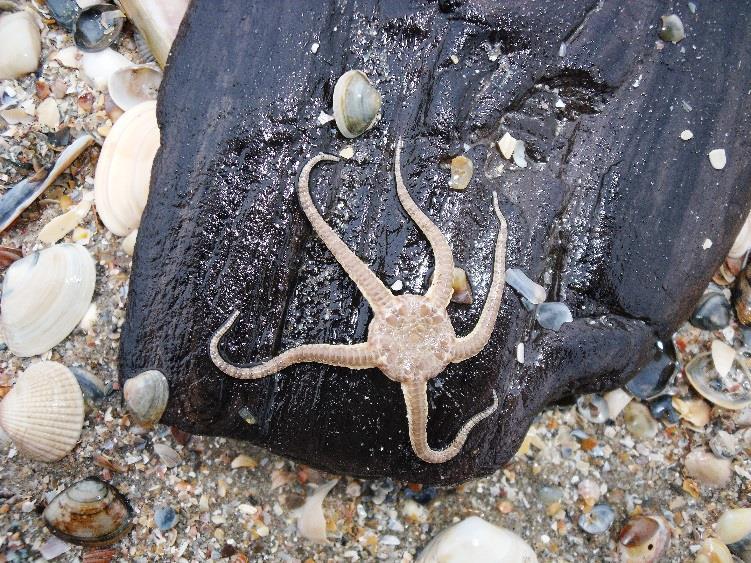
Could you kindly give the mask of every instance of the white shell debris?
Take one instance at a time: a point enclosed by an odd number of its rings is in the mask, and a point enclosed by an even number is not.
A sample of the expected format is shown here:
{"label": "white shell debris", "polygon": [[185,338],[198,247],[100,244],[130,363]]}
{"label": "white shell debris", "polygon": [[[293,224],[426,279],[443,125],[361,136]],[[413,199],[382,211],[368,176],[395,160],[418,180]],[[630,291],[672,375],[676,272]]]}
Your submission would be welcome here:
{"label": "white shell debris", "polygon": [[567,53],[567,44],[565,43],[561,43],[560,48],[559,46],[558,56],[561,57],[565,57]]}
{"label": "white shell debris", "polygon": [[461,155],[451,159],[449,188],[455,190],[464,190],[468,185],[472,177],[474,168],[472,160],[465,156]]}
{"label": "white shell debris", "polygon": [[524,539],[509,530],[494,525],[476,516],[471,516],[461,522],[450,527],[438,534],[425,548],[417,558],[415,563],[464,563],[470,561],[474,563],[537,563],[538,560],[534,551]]}
{"label": "white shell debris", "polygon": [[708,153],[709,160],[713,168],[717,170],[722,170],[726,166],[727,160],[726,153],[724,149],[714,149]]}
{"label": "white shell debris", "polygon": [[94,88],[100,91],[106,91],[108,86],[108,82],[111,75],[118,70],[128,67],[133,66],[133,63],[124,56],[110,48],[95,52],[86,52],[81,54],[80,61],[80,66],[87,83]]}
{"label": "white shell debris", "polygon": [[320,44],[316,42],[317,43],[313,43],[310,48],[311,53],[315,54],[318,52],[320,45]]}
{"label": "white shell debris", "polygon": [[517,345],[516,350],[516,358],[518,363],[523,364],[524,364],[525,356],[525,347],[523,342],[519,342]]}
{"label": "white shell debris", "polygon": [[714,340],[711,345],[711,353],[715,369],[721,377],[726,376],[729,372],[736,357],[736,353],[733,347],[720,340]]}
{"label": "white shell debris", "polygon": [[50,96],[41,102],[37,108],[37,116],[39,123],[53,130],[57,129],[59,127],[61,118],[57,103],[54,98]]}
{"label": "white shell debris", "polygon": [[506,132],[498,142],[497,140],[497,145],[501,153],[507,160],[511,160],[512,156],[513,156],[517,141],[510,133]]}
{"label": "white shell debris", "polygon": [[350,145],[348,145],[339,151],[339,156],[344,159],[347,160],[351,159],[354,155],[354,148]]}
{"label": "white shell debris", "polygon": [[41,51],[41,39],[40,32],[31,13],[26,11],[20,11],[0,16],[0,63],[0,80],[15,79],[32,72],[38,68]]}
{"label": "white shell debris", "polygon": [[90,211],[92,206],[93,194],[86,194],[81,202],[65,213],[54,218],[42,228],[38,235],[38,239],[45,244],[52,244],[60,240],[73,230],[85,217]]}
{"label": "white shell debris", "polygon": [[526,168],[527,166],[526,155],[525,151],[526,149],[525,144],[522,140],[517,140],[516,145],[514,149],[513,156],[513,160],[516,165],[521,168]]}
{"label": "white shell debris", "polygon": [[661,17],[662,25],[659,35],[662,40],[671,42],[675,44],[685,38],[685,30],[682,22],[679,16],[672,14],[670,15]]}
{"label": "white shell debris", "polygon": [[618,416],[630,402],[634,398],[628,393],[620,388],[619,388],[602,395],[608,406],[608,415],[611,420],[615,420]]}
{"label": "white shell debris", "polygon": [[319,125],[324,125],[334,120],[334,116],[323,111],[321,111],[318,116],[317,121]]}
{"label": "white shell debris", "polygon": [[692,139],[694,136],[691,130],[685,129],[687,130],[683,130],[680,134],[680,139],[684,140],[685,141]]}
{"label": "white shell debris", "polygon": [[572,322],[573,318],[570,310],[565,303],[555,302],[547,302],[541,304],[537,307],[536,314],[537,322],[544,328],[555,331],[559,330],[562,324]]}
{"label": "white shell debris", "polygon": [[454,54],[453,53],[450,57],[450,61],[451,60],[453,64],[458,64],[460,60],[458,56]]}
{"label": "white shell debris", "polygon": [[307,539],[316,543],[326,543],[326,522],[323,510],[323,502],[326,496],[337,483],[339,479],[334,479],[318,486],[314,492],[307,497],[302,507],[295,511],[297,518],[297,525],[300,535]]}
{"label": "white shell debris", "polygon": [[544,302],[546,297],[546,292],[544,288],[538,284],[534,282],[520,270],[515,268],[511,268],[506,271],[506,282],[522,296],[534,304],[540,304]]}
{"label": "white shell debris", "polygon": [[712,247],[712,243],[711,239],[707,238],[703,241],[702,247],[705,251],[706,250]]}

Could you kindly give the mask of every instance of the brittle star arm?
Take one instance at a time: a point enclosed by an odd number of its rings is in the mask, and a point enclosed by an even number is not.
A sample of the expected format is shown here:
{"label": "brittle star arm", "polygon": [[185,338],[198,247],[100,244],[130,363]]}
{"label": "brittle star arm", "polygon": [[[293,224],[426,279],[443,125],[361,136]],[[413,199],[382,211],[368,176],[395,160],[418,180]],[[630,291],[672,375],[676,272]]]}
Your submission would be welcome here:
{"label": "brittle star arm", "polygon": [[467,335],[456,339],[452,363],[458,363],[479,353],[485,346],[489,340],[496,322],[499,313],[505,282],[505,262],[507,235],[507,223],[499,208],[497,194],[493,191],[493,207],[500,224],[496,244],[493,271],[493,277],[489,291],[479,319],[474,329]]}
{"label": "brittle star arm", "polygon": [[493,402],[491,406],[470,418],[463,426],[449,446],[442,450],[433,450],[429,445],[427,439],[428,406],[427,395],[427,383],[423,381],[414,381],[401,384],[407,410],[410,441],[415,454],[421,459],[429,463],[442,463],[456,456],[461,450],[470,432],[478,423],[492,414],[498,408],[498,400],[495,391],[493,391]]}
{"label": "brittle star arm", "polygon": [[339,161],[337,157],[325,154],[320,154],[309,161],[304,167],[300,175],[298,186],[298,195],[302,209],[309,220],[314,230],[361,292],[370,305],[375,314],[379,314],[393,299],[393,295],[361,259],[355,255],[338,236],[334,230],[326,223],[316,208],[309,193],[309,178],[312,168],[321,161]]}
{"label": "brittle star arm", "polygon": [[293,364],[313,362],[356,369],[363,369],[375,367],[377,354],[367,342],[353,345],[309,344],[292,348],[265,362],[244,366],[236,366],[226,361],[221,355],[218,348],[220,342],[224,335],[234,323],[240,312],[235,311],[213,336],[210,343],[210,356],[213,362],[221,371],[230,376],[239,379],[255,379],[262,378],[277,372]]}
{"label": "brittle star arm", "polygon": [[404,183],[401,172],[401,160],[402,138],[397,141],[395,157],[395,176],[398,196],[403,207],[410,217],[418,226],[430,243],[435,259],[435,268],[431,285],[426,293],[426,297],[439,307],[444,308],[449,304],[453,291],[452,284],[454,264],[452,252],[445,237],[438,227],[424,214],[412,199]]}

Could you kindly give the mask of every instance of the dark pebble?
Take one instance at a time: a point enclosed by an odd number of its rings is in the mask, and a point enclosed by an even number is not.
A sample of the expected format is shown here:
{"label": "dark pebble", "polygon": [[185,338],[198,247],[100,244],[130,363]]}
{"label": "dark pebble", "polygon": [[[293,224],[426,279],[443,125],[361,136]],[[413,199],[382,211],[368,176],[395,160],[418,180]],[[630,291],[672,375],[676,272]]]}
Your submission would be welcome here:
{"label": "dark pebble", "polygon": [[690,319],[690,323],[697,328],[710,331],[723,329],[729,325],[731,317],[731,305],[723,293],[715,292],[711,292],[703,295],[699,301]]}

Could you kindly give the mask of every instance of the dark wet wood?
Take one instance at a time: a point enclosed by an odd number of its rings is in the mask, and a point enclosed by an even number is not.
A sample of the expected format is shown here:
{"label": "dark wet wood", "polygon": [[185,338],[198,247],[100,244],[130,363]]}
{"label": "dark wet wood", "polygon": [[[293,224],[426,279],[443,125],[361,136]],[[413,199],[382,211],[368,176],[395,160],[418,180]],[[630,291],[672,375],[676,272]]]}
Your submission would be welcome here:
{"label": "dark wet wood", "polygon": [[[277,1],[272,11],[265,2],[194,0],[174,47],[158,103],[162,145],[153,170],[151,191],[136,247],[121,357],[122,379],[149,368],[160,368],[170,380],[171,396],[163,421],[187,432],[240,437],[312,466],[355,475],[447,484],[492,472],[512,456],[537,412],[548,403],[569,395],[617,387],[630,377],[658,338],[667,338],[687,316],[725,254],[751,205],[751,172],[748,141],[751,32],[751,7],[742,0],[701,5],[693,16],[682,2],[675,5],[688,34],[680,45],[656,45],[660,16],[669,13],[671,2],[598,0],[445,1],[358,0],[333,2]],[[477,320],[489,285],[496,226],[490,207],[492,190],[497,190],[510,227],[507,266],[520,268],[548,288],[549,299],[567,302],[576,320],[557,333],[541,330],[510,287],[505,290],[501,315],[490,344],[477,357],[450,367],[430,384],[429,440],[433,448],[444,447],[468,418],[488,405],[494,388],[502,402],[497,412],[474,429],[461,454],[443,465],[427,465],[411,453],[401,389],[376,370],[357,372],[309,363],[256,382],[233,381],[215,369],[206,352],[210,336],[236,307],[243,313],[225,340],[223,353],[236,362],[250,362],[304,342],[362,342],[371,316],[367,303],[309,228],[293,191],[301,165],[318,151],[337,152],[347,143],[331,124],[318,126],[319,111],[329,111],[335,78],[350,68],[364,69],[384,95],[383,119],[354,143],[355,159],[315,170],[312,180],[314,198],[329,222],[388,285],[401,278],[407,291],[423,293],[433,260],[425,241],[397,203],[392,170],[395,139],[403,135],[405,176],[410,193],[447,235],[457,260],[467,271],[477,299],[471,307],[452,305],[449,312],[458,334],[466,334]],[[527,142],[530,166],[521,171],[509,165],[494,179],[484,173],[502,160],[490,143],[507,131]],[[448,192],[446,163],[467,144],[477,173],[465,193]],[[706,155],[713,148],[725,148],[729,163],[723,171],[712,170]],[[518,342],[527,346],[524,366],[515,361]],[[249,426],[237,412],[244,406],[258,422]],[[694,131],[691,142],[678,139],[683,129]]]}

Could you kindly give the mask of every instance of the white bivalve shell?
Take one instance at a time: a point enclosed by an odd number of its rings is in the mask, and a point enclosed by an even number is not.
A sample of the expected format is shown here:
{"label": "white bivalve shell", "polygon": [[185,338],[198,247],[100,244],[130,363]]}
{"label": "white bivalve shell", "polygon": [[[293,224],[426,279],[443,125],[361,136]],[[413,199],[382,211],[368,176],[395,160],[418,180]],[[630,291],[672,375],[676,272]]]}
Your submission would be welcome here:
{"label": "white bivalve shell", "polygon": [[162,70],[150,65],[136,65],[115,70],[108,78],[108,91],[113,101],[123,110],[128,110],[146,101],[156,100],[162,77]]}
{"label": "white bivalve shell", "polygon": [[133,417],[142,426],[149,427],[157,423],[160,419],[166,407],[169,397],[169,386],[166,378],[159,370],[147,370],[127,380],[123,387],[123,393],[126,406]]}
{"label": "white bivalve shell", "polygon": [[476,516],[472,516],[448,528],[435,537],[425,548],[417,558],[416,563],[537,563],[538,559],[530,546],[519,536],[509,530],[495,526]]}
{"label": "white bivalve shell", "polygon": [[365,73],[358,70],[351,70],[344,73],[336,82],[333,95],[333,111],[337,126],[342,135],[348,138],[356,138],[372,127],[380,115],[382,101],[380,93],[375,89]]}
{"label": "white bivalve shell", "polygon": [[11,390],[0,403],[0,425],[13,442],[20,453],[33,460],[48,462],[56,461],[67,455],[74,448],[80,437],[84,419],[84,402],[82,393],[76,378],[68,368],[56,362],[45,361],[32,364],[21,374]]}
{"label": "white bivalve shell", "polygon": [[156,101],[148,101],[137,105],[126,111],[114,124],[102,147],[95,174],[95,198],[96,208],[102,221],[109,230],[119,236],[126,236],[138,227],[148,195],[152,163],[160,144],[159,132],[156,117]]}
{"label": "white bivalve shell", "polygon": [[44,353],[64,340],[77,326],[89,308],[94,290],[96,275],[94,262],[86,248],[73,244],[59,244],[29,255],[14,262],[7,270],[2,288],[0,323],[7,346],[14,355],[28,357]]}

